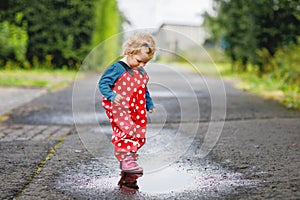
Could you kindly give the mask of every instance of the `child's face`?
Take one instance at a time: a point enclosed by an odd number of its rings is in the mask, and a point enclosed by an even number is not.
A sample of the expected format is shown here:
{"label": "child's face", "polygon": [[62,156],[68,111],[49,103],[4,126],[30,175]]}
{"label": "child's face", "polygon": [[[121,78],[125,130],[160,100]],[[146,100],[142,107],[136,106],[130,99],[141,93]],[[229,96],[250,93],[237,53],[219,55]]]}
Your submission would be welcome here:
{"label": "child's face", "polygon": [[131,68],[140,68],[145,66],[151,59],[148,55],[143,53],[138,53],[140,54],[132,54],[128,55],[127,60],[127,61]]}

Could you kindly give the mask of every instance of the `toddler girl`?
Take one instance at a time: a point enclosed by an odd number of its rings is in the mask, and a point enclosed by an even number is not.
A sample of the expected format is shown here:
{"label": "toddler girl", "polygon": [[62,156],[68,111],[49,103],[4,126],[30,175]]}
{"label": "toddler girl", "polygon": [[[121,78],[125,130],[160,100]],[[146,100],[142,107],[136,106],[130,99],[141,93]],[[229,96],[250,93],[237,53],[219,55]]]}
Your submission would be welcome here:
{"label": "toddler girl", "polygon": [[149,77],[143,67],[152,59],[155,52],[155,42],[153,38],[150,34],[140,33],[132,36],[123,44],[123,53],[124,57],[119,61],[112,64],[104,73],[98,83],[99,88],[103,96],[102,103],[105,109],[111,124],[113,132],[112,141],[116,158],[120,161],[120,168],[123,172],[132,173],[143,173],[143,169],[136,163],[137,157],[137,152],[144,144],[146,139],[145,137],[147,120],[146,115],[146,110],[150,113],[156,112],[147,87]]}

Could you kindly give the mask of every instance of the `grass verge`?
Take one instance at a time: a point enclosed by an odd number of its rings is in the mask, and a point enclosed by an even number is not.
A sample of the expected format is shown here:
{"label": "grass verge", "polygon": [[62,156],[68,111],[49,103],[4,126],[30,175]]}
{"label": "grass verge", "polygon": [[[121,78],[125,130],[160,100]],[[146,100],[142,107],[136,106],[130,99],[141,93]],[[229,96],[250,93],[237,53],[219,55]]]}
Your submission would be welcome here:
{"label": "grass verge", "polygon": [[213,62],[204,62],[202,63],[192,63],[197,66],[193,66],[189,63],[171,63],[173,64],[180,65],[193,71],[208,76],[220,77],[224,80],[234,80],[236,88],[256,94],[265,98],[274,100],[279,102],[285,106],[290,109],[300,110],[300,87],[296,85],[286,84],[283,80],[279,80],[272,77],[272,74],[267,74],[261,77],[257,76],[256,72],[250,70],[246,72],[232,72],[230,62],[219,62],[214,64]]}
{"label": "grass verge", "polygon": [[77,71],[63,70],[56,70],[36,69],[32,70],[16,69],[6,69],[4,70],[0,70],[0,86],[26,87],[35,88],[44,88],[50,91],[54,91],[66,87],[71,83],[72,83],[76,75]]}
{"label": "grass verge", "polygon": [[285,106],[290,109],[300,110],[300,87],[296,85],[289,84],[279,79],[275,79],[270,72],[270,74],[266,74],[260,77],[258,76],[256,72],[250,70],[246,72],[232,72],[231,67],[229,63],[217,63],[216,66],[221,75],[223,79],[233,79],[237,81],[235,86],[239,89],[257,94],[265,98],[274,100],[279,102]]}

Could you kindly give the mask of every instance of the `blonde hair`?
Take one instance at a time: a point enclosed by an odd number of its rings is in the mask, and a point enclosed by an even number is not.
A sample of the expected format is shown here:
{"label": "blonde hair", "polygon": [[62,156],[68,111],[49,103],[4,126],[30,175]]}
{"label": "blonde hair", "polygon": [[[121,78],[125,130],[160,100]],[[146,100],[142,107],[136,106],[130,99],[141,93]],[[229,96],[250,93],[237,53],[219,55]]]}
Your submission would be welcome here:
{"label": "blonde hair", "polygon": [[154,54],[156,50],[155,43],[153,36],[147,33],[137,33],[133,35],[123,44],[123,55],[127,55],[134,54],[144,53],[148,55],[150,59],[153,58]]}

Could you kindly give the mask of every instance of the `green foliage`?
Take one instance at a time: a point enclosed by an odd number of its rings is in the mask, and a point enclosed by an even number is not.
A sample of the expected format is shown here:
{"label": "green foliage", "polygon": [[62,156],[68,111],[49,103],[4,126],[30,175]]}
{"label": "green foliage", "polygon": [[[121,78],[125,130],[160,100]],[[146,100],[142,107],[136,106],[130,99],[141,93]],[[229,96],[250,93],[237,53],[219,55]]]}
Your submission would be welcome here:
{"label": "green foliage", "polygon": [[285,83],[294,85],[299,87],[299,91],[300,89],[300,58],[299,54],[300,50],[300,45],[294,44],[290,44],[290,45],[282,47],[275,52],[274,56],[271,60],[274,64],[274,68],[271,73],[276,79],[280,79],[285,82]]}
{"label": "green foliage", "polygon": [[245,71],[248,63],[250,63],[258,66],[258,70],[260,74],[267,72],[268,68],[265,68],[266,60],[260,56],[265,55],[268,51],[271,57],[275,54],[276,50],[282,46],[292,43],[296,43],[296,38],[300,35],[299,4],[297,0],[286,1],[282,0],[275,1],[273,0],[258,0],[254,1],[240,0],[215,0],[215,6],[216,16],[205,15],[206,17],[205,23],[208,28],[210,28],[214,39],[220,42],[226,53],[230,57],[233,64],[237,64],[238,67]]}
{"label": "green foliage", "polygon": [[[95,9],[94,7],[95,15],[94,19],[95,29],[96,30],[93,34],[92,43],[93,45],[97,45],[101,42],[114,35],[120,32],[121,28],[120,24],[122,23],[122,19],[120,13],[118,12],[113,12],[118,10],[116,1],[106,0],[99,0],[95,2]],[[98,34],[101,33],[103,34]]]}
{"label": "green foliage", "polygon": [[[26,31],[26,27],[24,26],[21,27],[10,23],[7,21],[2,21],[4,22],[0,22],[0,59],[3,63],[4,65],[10,59],[20,63],[27,64],[26,54],[28,42],[28,36]],[[20,21],[22,17],[22,13],[17,13],[16,16],[16,21]]]}
{"label": "green foliage", "polygon": [[249,65],[247,72],[236,71],[232,71],[231,68],[230,63],[223,62],[221,63],[217,63],[218,70],[221,74],[222,78],[227,80],[230,79],[234,80],[234,83],[236,83],[236,87],[242,90],[248,91],[257,94],[266,98],[275,100],[281,103],[287,107],[287,108],[296,109],[300,110],[300,86],[294,83],[287,82],[283,79],[275,75],[276,72],[272,73],[265,74],[259,77],[256,72],[257,68],[255,66]]}
{"label": "green foliage", "polygon": [[211,40],[213,40],[220,44],[231,61],[231,71],[226,66],[226,73],[232,73],[242,79],[242,88],[269,97],[276,99],[283,103],[288,107],[293,108],[300,108],[300,58],[299,54],[300,50],[299,42],[300,30],[300,13],[298,0],[258,0],[254,1],[240,0],[214,0],[216,6],[215,9],[216,15],[212,16],[205,14],[205,24],[211,31],[212,36]]}
{"label": "green foliage", "polygon": [[[98,40],[93,38],[96,35],[102,39],[111,36],[110,34],[116,33],[116,29],[120,30],[121,24],[121,19],[116,17],[118,13],[115,0],[55,0],[51,1],[47,0],[3,0],[0,5],[0,14],[1,20],[6,21],[14,27],[26,24],[26,30],[28,38],[26,57],[33,67],[44,66],[48,66],[51,68],[60,68],[64,66],[68,66],[68,68],[78,68],[85,57]],[[16,16],[16,20],[13,20],[16,14],[21,12],[24,17]],[[0,51],[1,56],[7,58],[7,56]],[[3,36],[4,40],[8,40],[7,36]],[[114,27],[117,28],[111,29],[112,22]],[[9,57],[9,59],[16,60]],[[111,23],[109,24],[109,19]]]}
{"label": "green foliage", "polygon": [[[98,0],[95,4],[95,15],[94,19],[95,29],[92,36],[92,46],[97,48],[91,53],[87,59],[89,59],[89,63],[84,65],[87,69],[102,69],[106,67],[121,54],[119,52],[121,44],[120,43],[122,38],[115,35],[121,32],[121,26],[123,19],[119,12],[115,12],[118,10],[116,1],[106,0]],[[112,38],[110,37],[115,36]]]}
{"label": "green foliage", "polygon": [[249,76],[249,72],[244,74],[235,74],[240,78],[241,82],[236,86],[239,88],[248,91],[250,91],[265,97],[268,98],[276,100],[285,105],[287,108],[296,109],[300,110],[300,90],[299,86],[291,84],[285,82],[281,79],[275,78],[271,72],[271,74],[267,74],[260,77],[254,74],[250,75]]}
{"label": "green foliage", "polygon": [[[299,54],[300,50],[300,44],[291,44],[278,48],[274,55],[272,56],[267,49],[262,49],[259,53],[260,57],[263,58],[262,60],[265,69],[269,73],[265,73],[263,77],[266,83],[262,84],[267,88],[271,89],[276,86],[276,90],[282,92],[283,94],[280,100],[289,107],[294,108],[300,108],[300,58]],[[266,85],[269,81],[272,84]],[[247,74],[249,75],[249,71]]]}

